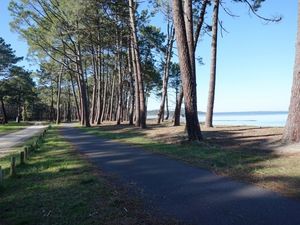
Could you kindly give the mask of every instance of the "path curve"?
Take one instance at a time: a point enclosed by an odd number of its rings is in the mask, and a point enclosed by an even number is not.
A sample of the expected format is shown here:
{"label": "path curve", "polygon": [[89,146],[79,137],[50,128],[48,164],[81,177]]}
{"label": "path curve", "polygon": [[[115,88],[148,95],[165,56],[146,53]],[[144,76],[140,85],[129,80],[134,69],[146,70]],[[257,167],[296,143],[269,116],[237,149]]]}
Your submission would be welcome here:
{"label": "path curve", "polygon": [[42,132],[46,127],[45,125],[33,125],[26,128],[16,132],[7,134],[0,137],[0,157],[2,157],[10,153],[11,152],[11,148],[20,144],[27,140],[33,136]]}
{"label": "path curve", "polygon": [[159,210],[162,214],[175,217],[185,222],[200,225],[296,225],[300,224],[300,201],[295,200],[283,197],[278,194],[258,187],[253,185],[235,181],[229,178],[218,176],[211,172],[203,169],[193,167],[176,160],[170,159],[166,157],[148,152],[139,147],[131,146],[127,144],[118,143],[91,135],[89,135],[78,129],[69,127],[63,127],[62,132],[63,136],[73,144],[78,151],[82,153],[96,166],[105,172],[115,174],[121,182],[127,185],[131,185],[141,191],[141,195],[144,199],[146,204]]}

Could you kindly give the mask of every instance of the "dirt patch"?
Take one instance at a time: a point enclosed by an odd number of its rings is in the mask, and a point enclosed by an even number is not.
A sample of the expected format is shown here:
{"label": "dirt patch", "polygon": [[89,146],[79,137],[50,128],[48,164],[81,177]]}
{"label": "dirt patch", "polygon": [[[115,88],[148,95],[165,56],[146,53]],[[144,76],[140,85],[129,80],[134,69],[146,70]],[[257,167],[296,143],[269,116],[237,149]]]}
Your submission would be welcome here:
{"label": "dirt patch", "polygon": [[[233,150],[241,150],[260,151],[284,153],[284,151],[277,151],[277,149],[284,149],[281,140],[283,129],[282,127],[263,127],[241,126],[217,126],[213,128],[207,128],[201,125],[201,128],[205,141],[209,146]],[[158,125],[155,120],[148,120],[147,123],[148,129],[141,130],[133,126],[123,125],[116,126],[114,122],[104,122],[101,126],[102,129],[112,132],[117,133],[137,132],[141,134],[141,133],[148,138],[165,143],[174,144],[180,143],[187,140],[187,137],[184,125],[174,127],[171,122],[164,122]]]}

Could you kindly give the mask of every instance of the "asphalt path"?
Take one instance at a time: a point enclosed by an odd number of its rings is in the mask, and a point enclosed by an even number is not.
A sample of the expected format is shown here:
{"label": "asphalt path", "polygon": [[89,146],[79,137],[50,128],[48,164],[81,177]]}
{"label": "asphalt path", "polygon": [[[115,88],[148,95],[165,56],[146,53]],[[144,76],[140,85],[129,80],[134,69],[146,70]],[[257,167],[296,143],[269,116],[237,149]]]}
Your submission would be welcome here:
{"label": "asphalt path", "polygon": [[129,187],[136,188],[145,202],[149,207],[157,209],[164,215],[174,217],[184,222],[198,225],[300,225],[300,201],[284,197],[271,191],[249,184],[233,180],[229,178],[216,175],[210,171],[190,166],[182,162],[159,155],[148,152],[138,147],[103,139],[93,135],[89,135],[76,128],[68,127],[63,127],[62,132],[63,136],[72,143],[79,152],[84,154],[93,164],[103,171],[107,173],[116,175],[118,181]]}
{"label": "asphalt path", "polygon": [[46,127],[45,125],[33,125],[19,131],[7,134],[0,137],[0,157],[2,157],[8,154],[12,151],[12,148],[23,143],[28,139],[37,134],[41,133]]}

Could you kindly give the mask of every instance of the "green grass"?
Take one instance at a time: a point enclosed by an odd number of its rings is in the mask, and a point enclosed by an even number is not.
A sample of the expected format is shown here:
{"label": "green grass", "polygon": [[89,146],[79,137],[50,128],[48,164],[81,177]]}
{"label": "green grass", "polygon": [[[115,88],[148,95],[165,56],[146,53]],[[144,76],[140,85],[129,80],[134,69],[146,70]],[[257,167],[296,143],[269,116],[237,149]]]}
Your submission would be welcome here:
{"label": "green grass", "polygon": [[199,167],[208,169],[222,175],[227,175],[236,179],[254,183],[260,186],[280,192],[285,195],[300,198],[300,164],[298,163],[300,159],[300,155],[286,156],[280,156],[266,152],[260,151],[242,150],[226,150],[213,146],[205,142],[199,143],[168,144],[149,138],[141,129],[135,128],[126,128],[122,127],[118,128],[102,127],[104,128],[81,128],[84,132],[117,141],[140,146],[147,150],[186,162],[187,163]]}
{"label": "green grass", "polygon": [[0,135],[3,135],[13,132],[23,129],[30,125],[30,123],[26,122],[19,122],[21,123],[14,122],[10,122],[6,124],[0,124]]}
{"label": "green grass", "polygon": [[131,144],[138,145],[144,148],[153,152],[162,154],[170,156],[201,167],[208,168],[221,172],[226,172],[231,171],[232,173],[236,172],[241,174],[241,170],[245,170],[244,172],[251,170],[252,169],[244,166],[245,165],[249,165],[261,161],[268,159],[269,156],[266,154],[253,154],[249,152],[235,151],[223,151],[219,148],[210,146],[204,143],[195,143],[175,144],[168,144],[161,142],[156,141],[146,137],[140,134],[139,131],[126,131],[126,133],[122,133],[110,132],[109,131],[95,128],[79,128],[88,133],[96,135],[100,137],[111,139]]}
{"label": "green grass", "polygon": [[[32,155],[26,165],[17,167],[18,176],[15,178],[6,177],[0,191],[0,224],[31,224],[36,225],[41,224],[45,225],[64,224],[80,225],[91,224],[173,224],[173,223],[157,219],[144,211],[140,201],[131,197],[127,197],[125,190],[116,187],[109,182],[107,177],[97,171],[84,159],[74,151],[71,145],[59,136],[58,128],[52,128],[47,134],[43,144],[39,150]],[[7,168],[9,164],[9,156],[0,160],[0,165]]]}

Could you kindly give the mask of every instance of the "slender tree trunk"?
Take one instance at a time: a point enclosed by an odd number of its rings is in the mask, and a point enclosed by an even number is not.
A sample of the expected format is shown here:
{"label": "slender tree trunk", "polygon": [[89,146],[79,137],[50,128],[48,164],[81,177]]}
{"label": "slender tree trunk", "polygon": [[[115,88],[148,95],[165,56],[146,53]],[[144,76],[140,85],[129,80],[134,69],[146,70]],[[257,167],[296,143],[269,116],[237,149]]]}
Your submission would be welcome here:
{"label": "slender tree trunk", "polygon": [[[102,69],[101,54],[97,53],[97,58],[96,62],[97,70],[98,77],[97,78],[97,111],[95,121],[95,122],[98,126],[101,122],[102,108],[103,110],[102,106],[101,101],[102,103],[102,99],[101,90],[102,92],[101,84],[102,80],[101,79]],[[98,47],[98,51],[100,52],[100,47]]]}
{"label": "slender tree trunk", "polygon": [[134,48],[134,47],[133,43],[131,48],[132,56],[132,64],[133,72],[135,76],[135,86],[134,84],[135,90],[135,126],[140,126],[140,103],[139,86],[137,72],[136,60]]}
{"label": "slender tree trunk", "polygon": [[22,118],[23,122],[27,121],[28,119],[27,106],[27,102],[25,101],[22,108],[23,108],[22,111]]}
{"label": "slender tree trunk", "polygon": [[89,116],[88,98],[88,94],[87,89],[86,82],[84,74],[83,65],[82,66],[81,48],[79,44],[78,45],[78,58],[77,65],[79,70],[77,71],[79,72],[78,74],[81,93],[82,112],[82,118],[81,116],[82,121],[82,125],[87,126],[85,127],[90,127]]}
{"label": "slender tree trunk", "polygon": [[174,113],[174,126],[180,126],[180,119],[181,113],[181,109],[183,98],[183,91],[182,86],[180,90],[180,91],[177,96],[176,101],[176,105]]}
{"label": "slender tree trunk", "polygon": [[71,82],[73,95],[75,103],[76,111],[78,120],[81,121],[81,115],[79,106],[77,97],[76,93],[75,88],[73,77],[71,74]]}
{"label": "slender tree trunk", "polygon": [[1,106],[3,114],[4,123],[7,123],[8,122],[7,115],[4,102],[3,98],[0,99],[1,101]]}
{"label": "slender tree trunk", "polygon": [[165,63],[163,79],[162,95],[160,107],[158,114],[157,123],[159,124],[163,118],[165,105],[167,93],[168,81],[169,77],[169,73],[171,58],[174,40],[175,33],[175,29],[174,28],[170,29],[172,30],[168,41],[168,47],[165,58]]}
{"label": "slender tree trunk", "polygon": [[51,78],[51,85],[50,83],[51,88],[50,86],[51,90],[51,96],[50,111],[50,117],[49,115],[50,119],[49,117],[50,122],[53,122],[54,118],[54,90],[53,85],[53,81]]}
{"label": "slender tree trunk", "polygon": [[129,121],[129,125],[133,125],[134,104],[135,100],[135,96],[134,83],[132,67],[131,50],[130,44],[129,43],[128,54],[128,70],[130,78],[130,96],[129,100],[130,108],[128,119]]}
{"label": "slender tree trunk", "polygon": [[141,64],[139,48],[136,27],[135,9],[136,5],[133,0],[129,0],[129,10],[130,18],[131,32],[134,49],[135,53],[136,61],[136,71],[138,80],[137,80],[139,91],[138,93],[140,102],[140,127],[142,128],[146,128],[146,114],[145,99],[144,86],[143,81]]}
{"label": "slender tree trunk", "polygon": [[56,124],[60,124],[61,120],[61,112],[60,108],[61,92],[61,87],[62,77],[63,71],[64,69],[62,65],[60,71],[58,75],[57,86],[57,102],[56,107],[57,111]]}
{"label": "slender tree trunk", "polygon": [[194,49],[196,50],[197,45],[201,30],[204,22],[204,18],[206,11],[207,6],[210,2],[212,0],[203,0],[202,3],[202,5],[200,11],[199,19],[197,24],[196,27],[194,38]]}
{"label": "slender tree trunk", "polygon": [[[175,27],[175,31],[177,43],[179,57],[181,76],[183,88],[183,92],[185,101],[185,106],[186,126],[189,140],[202,140],[202,136],[198,119],[196,89],[195,69],[193,35],[189,32],[193,32],[192,25],[188,23],[192,23],[191,10],[191,1],[187,0],[185,2],[185,6],[186,10],[184,13],[182,5],[182,1],[178,0],[173,0],[173,14]],[[190,18],[190,21],[185,21],[184,15],[186,14],[186,18]]]}
{"label": "slender tree trunk", "polygon": [[196,77],[195,58],[195,53],[194,36],[193,19],[192,4],[192,0],[185,0],[184,3],[184,11],[183,18],[185,26],[186,40],[188,46],[188,50],[190,61],[190,63],[192,71],[191,75],[193,79],[191,80],[193,81],[192,84],[196,86]]}
{"label": "slender tree trunk", "polygon": [[96,114],[95,113],[96,107],[96,103],[97,87],[97,83],[96,78],[94,81],[92,95],[92,100],[90,112],[91,112],[90,115],[90,123],[94,123]]}
{"label": "slender tree trunk", "polygon": [[296,52],[294,70],[293,81],[291,95],[289,110],[288,118],[286,124],[283,136],[283,140],[288,143],[295,142],[299,143],[300,141],[300,0],[298,0],[298,24],[297,31],[298,29],[296,44]]}
{"label": "slender tree trunk", "polygon": [[106,116],[106,112],[108,108],[107,105],[107,94],[108,78],[108,67],[107,65],[106,78],[104,85],[103,101],[102,111],[101,120],[102,123],[105,120]]}
{"label": "slender tree trunk", "polygon": [[169,118],[169,112],[168,99],[168,94],[166,94],[166,99],[165,97],[166,105],[166,115],[165,120],[168,120]]}
{"label": "slender tree trunk", "polygon": [[214,0],[213,18],[212,33],[212,39],[211,48],[212,52],[211,59],[211,64],[210,81],[209,86],[208,101],[207,106],[206,117],[205,126],[209,128],[213,127],[213,117],[215,94],[216,77],[217,57],[217,51],[218,31],[218,26],[219,18],[218,20],[219,10],[219,0]]}
{"label": "slender tree trunk", "polygon": [[68,93],[67,108],[67,122],[71,122],[72,121],[71,110],[71,88],[69,83],[68,89]]}
{"label": "slender tree trunk", "polygon": [[18,96],[17,107],[17,115],[16,122],[19,123],[20,123],[21,117],[21,99],[20,92]]}
{"label": "slender tree trunk", "polygon": [[90,123],[94,123],[96,115],[96,111],[97,95],[97,78],[98,76],[97,71],[97,67],[96,63],[95,54],[94,45],[92,48],[92,56],[93,74],[93,86],[92,97],[92,101],[90,113]]}
{"label": "slender tree trunk", "polygon": [[114,101],[115,85],[115,76],[113,76],[112,81],[112,86],[110,102],[110,113],[109,120],[112,121],[113,119],[113,109]]}
{"label": "slender tree trunk", "polygon": [[119,96],[118,97],[117,114],[117,124],[119,125],[121,122],[122,113],[123,97],[123,83],[122,66],[121,50],[122,44],[122,40],[121,42],[119,35],[121,34],[118,34],[118,51],[117,55],[118,71],[118,92]]}

